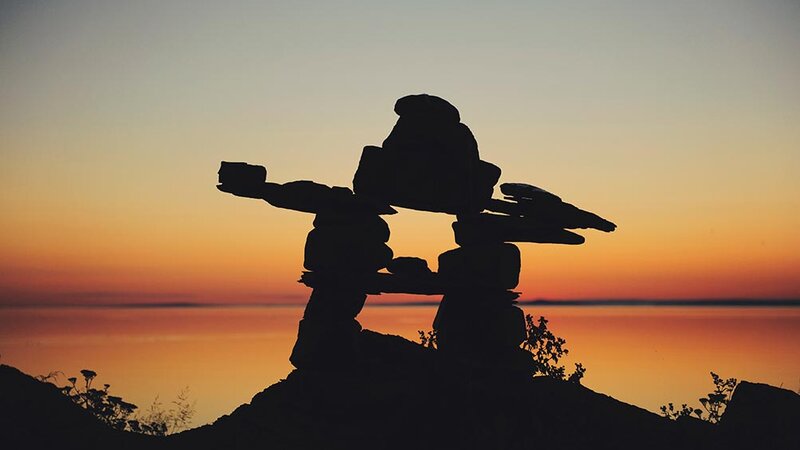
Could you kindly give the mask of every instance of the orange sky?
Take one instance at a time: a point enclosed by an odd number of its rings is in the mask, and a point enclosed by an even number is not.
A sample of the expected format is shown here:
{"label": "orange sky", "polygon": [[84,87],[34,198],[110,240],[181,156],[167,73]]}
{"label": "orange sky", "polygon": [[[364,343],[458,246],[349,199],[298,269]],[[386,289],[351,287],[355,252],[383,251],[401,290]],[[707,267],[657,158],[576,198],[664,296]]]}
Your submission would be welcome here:
{"label": "orange sky", "polygon": [[[393,100],[409,93],[428,92],[452,100],[477,137],[482,158],[503,168],[502,182],[530,182],[557,193],[570,202],[603,215],[620,225],[616,233],[586,232],[587,243],[579,247],[524,245],[520,289],[526,298],[637,298],[800,297],[800,127],[799,7],[779,1],[737,6],[724,1],[702,3],[620,2],[598,11],[591,6],[503,4],[487,9],[480,5],[353,4],[304,8],[288,3],[219,5],[209,2],[131,5],[82,1],[68,4],[4,6],[0,19],[0,175],[5,183],[0,202],[0,304],[189,301],[234,303],[304,301],[309,291],[295,282],[302,268],[302,248],[313,217],[218,193],[214,187],[219,160],[239,160],[266,165],[272,182],[309,179],[332,185],[349,185],[363,145],[379,145],[394,123]],[[403,210],[389,220],[395,254],[425,257],[434,268],[437,254],[454,246],[449,216]]]}

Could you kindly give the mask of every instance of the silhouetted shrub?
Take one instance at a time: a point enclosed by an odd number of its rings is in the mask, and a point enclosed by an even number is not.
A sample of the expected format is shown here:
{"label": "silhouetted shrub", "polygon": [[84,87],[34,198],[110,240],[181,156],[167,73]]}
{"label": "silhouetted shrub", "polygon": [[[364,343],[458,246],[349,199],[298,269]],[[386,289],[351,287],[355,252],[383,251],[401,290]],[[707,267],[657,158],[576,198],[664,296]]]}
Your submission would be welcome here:
{"label": "silhouetted shrub", "polygon": [[[520,346],[532,354],[535,366],[533,376],[546,376],[579,384],[587,369],[580,363],[576,363],[574,371],[567,376],[565,366],[558,364],[559,360],[570,352],[565,346],[567,340],[556,336],[547,328],[548,320],[541,316],[536,322],[531,315],[525,315],[526,336]],[[424,347],[433,349],[437,348],[436,330],[426,331],[418,330],[420,344]]]}
{"label": "silhouetted shrub", "polygon": [[[134,415],[137,405],[124,401],[121,397],[109,395],[110,384],[104,384],[102,389],[93,388],[92,383],[97,376],[97,372],[87,369],[80,370],[84,382],[79,383],[77,377],[67,378],[68,384],[60,388],[60,391],[76,404],[84,408],[101,421],[114,429],[152,435],[162,436],[184,430],[188,427],[194,414],[194,402],[190,403],[188,397],[188,388],[178,394],[170,409],[164,410],[157,397],[146,412]],[[40,381],[56,384],[59,376],[64,376],[63,372],[58,371],[36,377]]]}
{"label": "silhouetted shrub", "polygon": [[575,363],[575,371],[568,375],[564,366],[558,364],[559,360],[568,354],[569,350],[565,346],[566,340],[553,334],[547,327],[548,320],[541,315],[536,322],[530,314],[525,316],[526,328],[526,337],[520,346],[533,355],[535,366],[534,376],[540,375],[572,382],[579,384],[586,371],[585,367],[580,363]]}
{"label": "silhouetted shrub", "polygon": [[724,379],[720,377],[714,372],[710,372],[714,386],[714,391],[707,394],[707,396],[699,399],[705,411],[698,408],[691,408],[687,404],[683,404],[679,410],[676,410],[672,402],[660,407],[661,412],[663,416],[674,420],[680,417],[689,416],[693,415],[700,419],[713,423],[718,423],[722,416],[730,400],[737,383],[735,378]]}
{"label": "silhouetted shrub", "polygon": [[[176,395],[176,399],[171,402],[172,406],[167,410],[164,409],[162,404],[157,396],[146,411],[141,412],[136,423],[143,428],[142,433],[160,435],[172,434],[187,429],[195,412],[194,407],[194,402],[189,403],[188,388],[185,388]],[[137,432],[134,428],[136,424],[131,427],[131,431]],[[146,431],[147,427],[156,432],[150,432]]]}
{"label": "silhouetted shrub", "polygon": [[680,409],[676,410],[674,404],[670,402],[666,405],[662,405],[660,409],[663,416],[675,420],[680,417],[696,415],[700,419],[703,411],[699,409],[694,409],[690,407],[685,403],[681,405]]}
{"label": "silhouetted shrub", "polygon": [[432,330],[427,332],[427,333],[421,330],[418,330],[420,343],[423,347],[432,349],[436,349],[438,345],[437,336],[436,330]]}

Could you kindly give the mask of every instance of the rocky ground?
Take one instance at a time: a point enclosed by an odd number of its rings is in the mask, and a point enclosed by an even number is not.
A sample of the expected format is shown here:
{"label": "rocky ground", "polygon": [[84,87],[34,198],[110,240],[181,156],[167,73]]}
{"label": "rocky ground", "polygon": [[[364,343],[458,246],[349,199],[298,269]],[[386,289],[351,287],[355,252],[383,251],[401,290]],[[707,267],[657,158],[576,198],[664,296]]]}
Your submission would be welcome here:
{"label": "rocky ground", "polygon": [[248,403],[209,425],[164,438],[112,431],[65,397],[52,384],[42,383],[8,366],[0,366],[0,449],[166,448],[171,449],[267,448],[284,449],[581,449],[707,449],[722,448],[800,449],[800,394],[762,384],[740,383],[720,424],[715,425],[691,419],[672,421],[576,384],[545,378],[531,378],[509,372],[490,372],[453,363],[436,352],[399,337],[384,335],[365,330],[360,335],[362,363],[334,371],[295,370],[285,379],[260,392]]}

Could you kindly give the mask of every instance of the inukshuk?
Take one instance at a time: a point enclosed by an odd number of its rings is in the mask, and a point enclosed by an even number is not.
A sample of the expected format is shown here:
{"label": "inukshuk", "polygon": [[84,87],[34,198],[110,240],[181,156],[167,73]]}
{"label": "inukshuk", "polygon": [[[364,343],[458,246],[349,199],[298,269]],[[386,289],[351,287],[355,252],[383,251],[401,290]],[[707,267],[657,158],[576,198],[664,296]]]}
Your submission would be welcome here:
{"label": "inukshuk", "polygon": [[[290,359],[297,368],[331,368],[354,363],[359,358],[358,337],[361,328],[356,318],[369,294],[394,293],[444,295],[434,321],[439,350],[457,360],[483,366],[520,366],[519,346],[526,336],[523,312],[515,305],[520,269],[520,251],[512,242],[582,244],[585,238],[567,229],[593,228],[609,232],[615,229],[614,223],[564,202],[557,196],[532,185],[510,182],[499,186],[504,199],[491,198],[501,172],[498,167],[480,159],[476,141],[454,106],[439,97],[422,94],[400,98],[393,109],[400,117],[381,147],[365,146],[353,182],[353,188],[324,186],[307,180],[280,184],[266,182],[266,168],[242,163],[221,163],[218,189],[239,196],[265,200],[274,206],[316,214],[305,248],[304,271],[300,281],[313,289],[298,330],[298,338]],[[438,272],[432,272],[424,260],[412,257],[393,258],[393,252],[387,245],[390,231],[381,215],[397,213],[391,206],[451,214],[458,218],[453,224],[457,248],[439,255]]]}

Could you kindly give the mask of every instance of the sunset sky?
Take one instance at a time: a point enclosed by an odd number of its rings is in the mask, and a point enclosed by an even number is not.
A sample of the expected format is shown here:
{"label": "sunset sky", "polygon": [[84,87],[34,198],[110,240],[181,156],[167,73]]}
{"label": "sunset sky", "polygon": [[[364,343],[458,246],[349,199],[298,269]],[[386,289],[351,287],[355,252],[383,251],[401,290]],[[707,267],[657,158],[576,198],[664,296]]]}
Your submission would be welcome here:
{"label": "sunset sky", "polygon": [[[503,168],[500,182],[528,182],[618,223],[616,233],[584,232],[588,243],[576,247],[521,244],[523,262],[519,288],[525,298],[800,298],[800,3],[795,1],[425,2],[51,1],[35,0],[0,3],[0,172],[0,305],[166,302],[304,303],[310,291],[296,282],[302,269],[303,244],[314,217],[219,193],[214,186],[220,159],[266,165],[270,181],[312,180],[330,185],[350,186],[363,145],[380,145],[395,122],[394,100],[407,94],[425,92],[451,100],[478,140],[482,158]],[[425,257],[435,270],[437,254],[454,247],[450,215],[402,210],[389,218],[395,255]]]}

